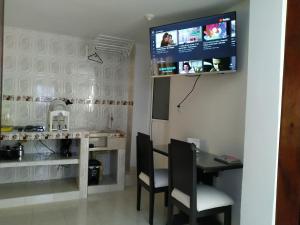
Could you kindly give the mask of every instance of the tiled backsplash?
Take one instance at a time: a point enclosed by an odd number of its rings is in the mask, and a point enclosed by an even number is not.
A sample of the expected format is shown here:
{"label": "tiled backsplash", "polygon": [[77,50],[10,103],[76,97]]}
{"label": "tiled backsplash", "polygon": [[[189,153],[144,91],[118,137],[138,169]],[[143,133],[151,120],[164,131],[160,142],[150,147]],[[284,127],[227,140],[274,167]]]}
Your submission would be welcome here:
{"label": "tiled backsplash", "polygon": [[128,97],[128,89],[130,85],[128,78],[128,60],[121,55],[109,53],[99,53],[105,63],[101,64],[87,60],[88,49],[86,41],[78,38],[10,27],[5,27],[4,38],[4,61],[3,84],[3,97],[7,100],[3,100],[2,123],[5,125],[17,125],[40,124],[47,125],[47,116],[49,104],[49,100],[56,98],[67,98],[73,100],[75,104],[68,106],[71,113],[70,120],[70,128],[80,128],[103,129],[107,127],[108,119],[110,113],[114,116],[113,128],[116,129],[126,130],[127,122],[127,110],[128,106],[133,104]]}
{"label": "tiled backsplash", "polygon": [[[2,124],[18,126],[27,125],[42,125],[47,126],[47,116],[49,105],[49,100],[56,98],[66,98],[75,102],[68,106],[70,113],[70,129],[82,128],[97,129],[107,129],[109,116],[113,115],[113,129],[127,130],[127,118],[128,109],[133,103],[128,97],[129,90],[132,86],[128,72],[128,59],[121,55],[109,53],[99,53],[104,63],[100,64],[88,60],[87,41],[78,38],[5,26],[4,35],[3,97],[5,99],[2,103]],[[76,166],[64,167],[49,166],[40,167],[33,167],[0,169],[0,183],[62,178],[75,176],[77,172]],[[37,149],[33,142],[27,142],[25,146],[25,151]],[[45,151],[39,145],[38,148]]]}

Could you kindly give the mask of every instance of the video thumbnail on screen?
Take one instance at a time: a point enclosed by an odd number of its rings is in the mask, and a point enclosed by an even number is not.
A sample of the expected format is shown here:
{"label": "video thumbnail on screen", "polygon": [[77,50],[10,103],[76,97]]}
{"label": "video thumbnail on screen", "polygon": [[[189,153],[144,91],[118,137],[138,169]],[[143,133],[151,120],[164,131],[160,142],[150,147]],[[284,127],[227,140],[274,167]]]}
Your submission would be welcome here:
{"label": "video thumbnail on screen", "polygon": [[195,27],[179,30],[179,44],[184,44],[198,42],[202,41],[202,28],[200,25],[199,27]]}
{"label": "video thumbnail on screen", "polygon": [[158,48],[170,46],[176,46],[178,44],[177,37],[177,30],[175,30],[171,31],[158,33],[155,35],[156,41],[156,48]]}
{"label": "video thumbnail on screen", "polygon": [[236,58],[234,55],[233,57],[219,58],[205,59],[203,62],[203,71],[206,72],[216,72],[221,71],[236,70]]}
{"label": "video thumbnail on screen", "polygon": [[179,62],[179,74],[192,74],[199,73],[203,71],[202,62],[201,60],[191,60],[189,61],[183,61]]}
{"label": "video thumbnail on screen", "polygon": [[204,26],[203,34],[204,36],[204,40],[207,41],[220,39],[228,37],[227,30],[227,24],[226,22],[223,22],[219,23],[211,24]]}
{"label": "video thumbnail on screen", "polygon": [[178,72],[177,63],[175,62],[160,62],[158,63],[157,64],[157,74],[160,75],[168,75],[177,74]]}
{"label": "video thumbnail on screen", "polygon": [[236,37],[236,22],[237,21],[233,20],[231,22],[231,37]]}

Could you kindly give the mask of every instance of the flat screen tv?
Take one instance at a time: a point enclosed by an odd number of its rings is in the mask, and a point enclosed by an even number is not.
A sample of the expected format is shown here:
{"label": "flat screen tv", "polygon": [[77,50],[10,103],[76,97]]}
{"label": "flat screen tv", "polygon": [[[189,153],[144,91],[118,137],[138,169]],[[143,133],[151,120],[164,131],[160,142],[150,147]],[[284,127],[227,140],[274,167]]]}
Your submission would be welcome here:
{"label": "flat screen tv", "polygon": [[150,28],[150,46],[153,76],[180,75],[193,75],[202,74],[235,72],[237,70],[236,57],[236,13],[232,12],[228,13],[186,21]]}

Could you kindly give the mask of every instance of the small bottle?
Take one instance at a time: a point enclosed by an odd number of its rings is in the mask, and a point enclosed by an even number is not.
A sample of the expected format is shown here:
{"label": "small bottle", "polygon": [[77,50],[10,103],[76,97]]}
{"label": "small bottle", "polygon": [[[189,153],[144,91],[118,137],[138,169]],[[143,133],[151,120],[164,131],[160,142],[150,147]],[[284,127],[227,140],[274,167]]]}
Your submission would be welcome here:
{"label": "small bottle", "polygon": [[18,143],[17,149],[19,153],[19,161],[22,161],[22,159],[24,155],[24,146],[20,143]]}

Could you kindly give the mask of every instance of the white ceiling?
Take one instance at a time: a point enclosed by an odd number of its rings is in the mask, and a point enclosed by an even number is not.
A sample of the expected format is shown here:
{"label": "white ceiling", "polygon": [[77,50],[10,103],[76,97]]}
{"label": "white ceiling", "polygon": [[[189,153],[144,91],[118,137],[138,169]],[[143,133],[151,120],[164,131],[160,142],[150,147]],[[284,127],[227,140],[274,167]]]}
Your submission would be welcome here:
{"label": "white ceiling", "polygon": [[[186,19],[198,17],[212,13],[218,13],[243,0],[54,0],[5,0],[5,24],[25,28],[69,35],[88,38],[92,38],[99,34],[103,34],[127,38],[137,40],[147,38],[149,26],[158,25],[166,21],[177,21],[181,19]],[[144,17],[146,13],[153,13],[156,17],[150,22],[146,21]]]}

